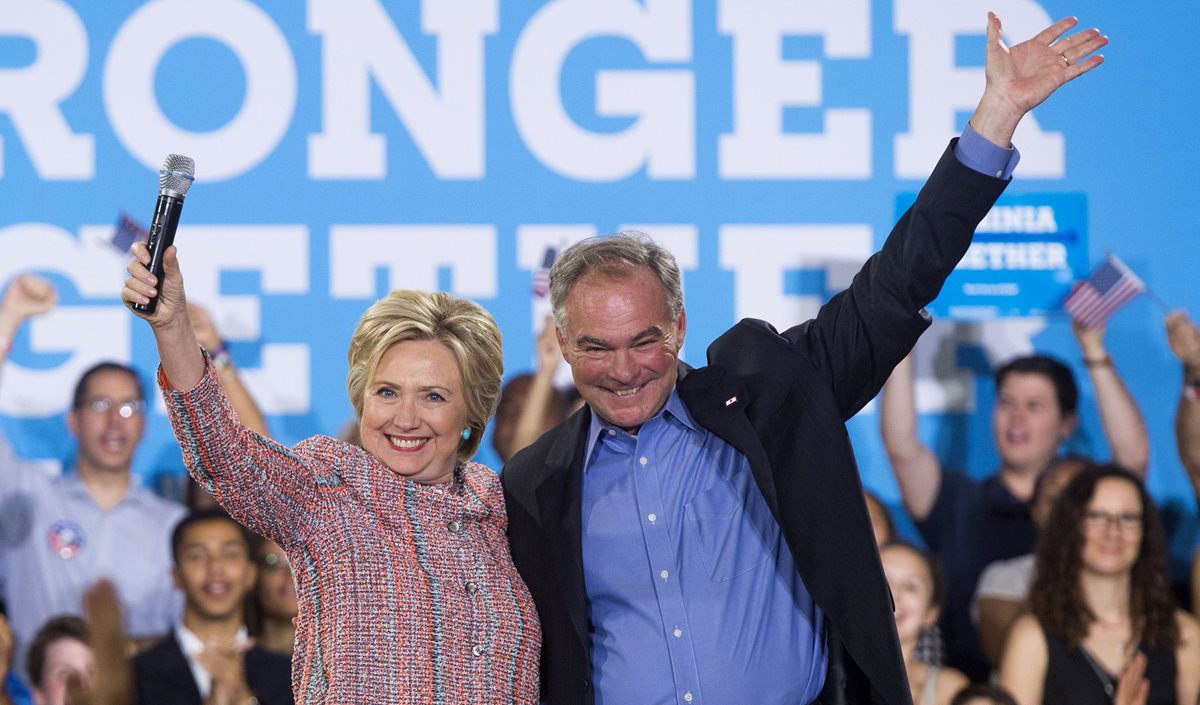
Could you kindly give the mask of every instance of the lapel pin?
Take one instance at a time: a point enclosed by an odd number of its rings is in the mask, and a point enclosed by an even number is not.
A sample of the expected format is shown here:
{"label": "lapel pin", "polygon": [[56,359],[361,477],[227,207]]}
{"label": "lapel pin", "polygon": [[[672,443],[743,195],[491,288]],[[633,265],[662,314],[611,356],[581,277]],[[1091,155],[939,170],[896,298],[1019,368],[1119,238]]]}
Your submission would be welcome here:
{"label": "lapel pin", "polygon": [[737,402],[737,396],[734,396],[725,401],[725,406],[727,407],[732,405]]}

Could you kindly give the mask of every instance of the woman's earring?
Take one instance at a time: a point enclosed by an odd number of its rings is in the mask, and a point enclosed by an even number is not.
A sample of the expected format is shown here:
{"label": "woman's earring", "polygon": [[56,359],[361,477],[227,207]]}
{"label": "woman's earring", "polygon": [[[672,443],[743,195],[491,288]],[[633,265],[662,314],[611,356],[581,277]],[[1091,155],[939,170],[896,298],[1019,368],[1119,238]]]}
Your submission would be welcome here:
{"label": "woman's earring", "polygon": [[470,439],[471,435],[471,429],[468,427],[464,428],[461,434],[463,440],[465,441]]}

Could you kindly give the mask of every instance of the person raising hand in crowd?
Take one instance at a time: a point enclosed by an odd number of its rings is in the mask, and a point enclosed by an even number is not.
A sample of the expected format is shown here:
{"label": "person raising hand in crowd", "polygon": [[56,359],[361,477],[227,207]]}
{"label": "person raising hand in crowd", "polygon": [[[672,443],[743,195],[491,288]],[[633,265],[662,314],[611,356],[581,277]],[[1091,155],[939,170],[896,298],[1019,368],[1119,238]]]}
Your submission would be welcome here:
{"label": "person raising hand in crowd", "polygon": [[[1183,310],[1171,312],[1166,318],[1166,327],[1170,348],[1182,366],[1183,384],[1176,412],[1175,427],[1177,451],[1194,491],[1198,507],[1200,507],[1200,330]],[[1192,611],[1200,615],[1200,547],[1193,556],[1191,580]]]}
{"label": "person raising hand in crowd", "polygon": [[223,387],[241,422],[248,428],[264,436],[269,435],[266,421],[257,404],[244,385],[231,356],[208,310],[199,304],[188,302],[189,312],[195,334],[200,345],[209,351]]}
{"label": "person raising hand in crowd", "polygon": [[[924,540],[942,560],[951,589],[942,623],[947,642],[947,661],[975,680],[985,680],[988,669],[974,621],[969,617],[969,606],[981,573],[989,564],[1031,553],[1036,533],[1029,506],[1038,477],[1053,463],[1078,426],[1078,390],[1073,373],[1063,362],[1046,355],[1021,356],[1001,366],[995,373],[996,401],[992,413],[992,433],[1000,465],[995,473],[979,481],[964,472],[945,470],[936,454],[922,442],[918,434],[912,354],[896,367],[883,390],[880,418],[882,437],[905,505]],[[1117,373],[1104,344],[1105,326],[1088,329],[1076,325],[1073,329],[1096,394],[1102,422],[1114,459],[1144,477],[1148,462],[1148,435],[1139,409]]]}
{"label": "person raising hand in crowd", "polygon": [[533,374],[523,374],[513,377],[504,387],[496,414],[492,437],[493,445],[502,462],[507,462],[514,454],[536,441],[540,436],[565,418],[567,411],[567,396],[554,386],[555,375],[562,358],[557,344],[552,316],[547,317],[543,329],[536,339],[537,368]]}
{"label": "person raising hand in crowd", "polygon": [[[2,433],[0,438],[0,528],[6,572],[6,593],[18,655],[18,671],[25,671],[22,658],[36,630],[52,616],[81,613],[85,591],[102,576],[112,580],[124,611],[130,635],[139,642],[153,642],[167,632],[180,613],[182,602],[171,582],[168,537],[185,508],[156,495],[132,473],[132,464],[146,427],[146,403],[143,384],[136,370],[121,362],[106,361],[90,366],[79,378],[66,415],[67,428],[78,443],[74,467],[52,478],[34,464],[19,458]],[[13,279],[0,302],[0,364],[4,363],[15,333],[28,318],[51,311],[58,299],[52,284],[40,276],[29,274]]]}

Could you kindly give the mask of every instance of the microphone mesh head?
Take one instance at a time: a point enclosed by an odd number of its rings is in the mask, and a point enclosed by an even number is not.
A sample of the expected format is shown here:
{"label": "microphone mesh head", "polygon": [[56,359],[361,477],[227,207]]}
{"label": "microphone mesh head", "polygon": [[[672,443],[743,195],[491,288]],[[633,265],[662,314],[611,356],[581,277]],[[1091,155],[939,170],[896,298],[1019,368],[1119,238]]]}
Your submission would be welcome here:
{"label": "microphone mesh head", "polygon": [[185,196],[194,180],[195,164],[193,159],[184,155],[168,154],[160,170],[160,192],[173,192],[181,198]]}

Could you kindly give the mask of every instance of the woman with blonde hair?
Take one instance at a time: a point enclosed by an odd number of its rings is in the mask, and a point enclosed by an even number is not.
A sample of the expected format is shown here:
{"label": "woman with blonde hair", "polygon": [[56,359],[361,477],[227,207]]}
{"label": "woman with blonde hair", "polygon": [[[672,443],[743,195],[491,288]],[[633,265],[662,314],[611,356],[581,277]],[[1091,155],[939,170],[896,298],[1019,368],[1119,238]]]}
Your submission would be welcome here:
{"label": "woman with blonde hair", "polygon": [[122,299],[129,305],[159,298],[155,313],[141,316],[152,326],[161,359],[159,382],[190,473],[235,519],[284,548],[295,575],[299,608],[293,664],[293,686],[298,703],[537,703],[541,633],[533,600],[512,564],[506,537],[507,521],[499,480],[493,471],[471,461],[498,400],[503,369],[500,334],[492,317],[478,305],[441,292],[395,291],[367,309],[350,343],[347,387],[362,436],[362,448],[321,435],[287,448],[240,425],[222,391],[209,355],[198,345],[188,318],[183,282],[174,246],[167,250],[161,295],[157,293],[145,245],[135,244]]}

